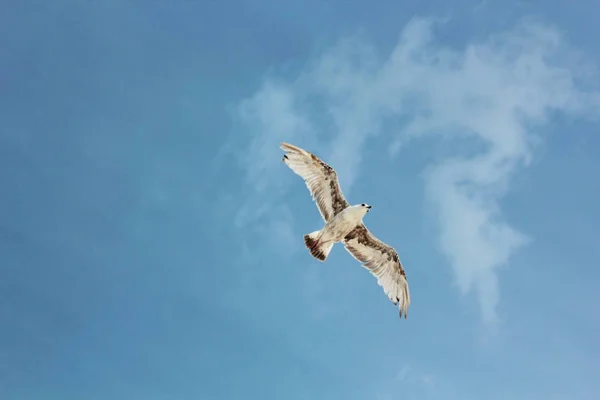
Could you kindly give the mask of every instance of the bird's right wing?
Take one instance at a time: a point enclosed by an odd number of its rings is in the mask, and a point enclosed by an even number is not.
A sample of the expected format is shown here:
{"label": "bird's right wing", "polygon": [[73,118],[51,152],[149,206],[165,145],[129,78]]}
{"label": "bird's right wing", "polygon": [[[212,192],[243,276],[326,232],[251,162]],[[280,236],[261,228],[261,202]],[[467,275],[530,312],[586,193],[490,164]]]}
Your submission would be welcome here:
{"label": "bird's right wing", "polygon": [[399,313],[400,317],[407,317],[408,310],[410,303],[410,292],[405,272],[397,253],[393,248],[375,237],[366,227],[362,222],[344,238],[343,242],[347,251],[377,278],[377,283],[381,286],[388,297],[399,309]]}
{"label": "bird's right wing", "polygon": [[281,143],[281,148],[287,153],[283,156],[283,160],[295,173],[303,178],[312,196],[316,203],[321,215],[326,222],[344,209],[349,206],[341,191],[335,170],[313,154],[296,146],[286,143]]}

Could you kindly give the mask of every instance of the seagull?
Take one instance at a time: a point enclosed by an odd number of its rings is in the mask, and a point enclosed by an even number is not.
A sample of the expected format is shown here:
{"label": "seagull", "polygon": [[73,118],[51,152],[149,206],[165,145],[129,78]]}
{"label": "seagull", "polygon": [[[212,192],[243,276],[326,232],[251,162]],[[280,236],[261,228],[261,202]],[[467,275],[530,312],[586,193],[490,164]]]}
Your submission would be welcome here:
{"label": "seagull", "polygon": [[350,206],[341,191],[336,171],[315,155],[297,146],[282,141],[280,148],[286,152],[282,160],[293,172],[302,177],[325,223],[324,227],[320,230],[304,235],[305,245],[313,257],[322,262],[326,260],[334,244],[341,241],[347,251],[369,271],[377,280],[378,285],[383,288],[384,292],[399,310],[399,316],[406,319],[410,302],[410,294],[406,274],[395,249],[374,236],[363,223],[363,218],[373,207],[365,203]]}

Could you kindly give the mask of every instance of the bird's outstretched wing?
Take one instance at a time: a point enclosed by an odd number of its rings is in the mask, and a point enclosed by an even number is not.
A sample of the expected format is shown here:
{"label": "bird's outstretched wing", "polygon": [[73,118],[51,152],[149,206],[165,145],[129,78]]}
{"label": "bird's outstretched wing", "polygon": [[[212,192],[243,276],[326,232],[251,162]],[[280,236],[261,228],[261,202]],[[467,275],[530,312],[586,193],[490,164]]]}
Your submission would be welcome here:
{"label": "bird's outstretched wing", "polygon": [[410,302],[410,294],[406,275],[397,253],[392,247],[384,243],[371,234],[362,222],[343,239],[346,250],[377,278],[378,283],[392,302],[399,307],[399,313],[400,317],[407,317],[408,309]]}
{"label": "bird's outstretched wing", "polygon": [[335,170],[312,153],[293,145],[286,143],[281,143],[281,148],[287,153],[283,156],[283,160],[295,173],[303,178],[318,208],[321,215],[326,222],[344,209],[349,206],[341,191]]}

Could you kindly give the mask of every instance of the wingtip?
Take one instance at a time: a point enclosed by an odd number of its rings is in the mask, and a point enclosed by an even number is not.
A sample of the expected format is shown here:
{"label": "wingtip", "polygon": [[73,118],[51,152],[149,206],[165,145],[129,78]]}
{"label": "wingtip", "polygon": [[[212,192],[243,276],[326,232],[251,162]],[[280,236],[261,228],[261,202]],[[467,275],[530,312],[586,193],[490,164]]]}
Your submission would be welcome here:
{"label": "wingtip", "polygon": [[403,316],[405,320],[406,318],[407,320],[408,310],[408,305],[404,303],[404,304],[399,301],[394,303],[397,307],[398,305],[399,316],[401,320]]}
{"label": "wingtip", "polygon": [[297,153],[301,153],[301,154],[306,152],[306,150],[292,144],[285,142],[280,142],[280,148],[285,151]]}

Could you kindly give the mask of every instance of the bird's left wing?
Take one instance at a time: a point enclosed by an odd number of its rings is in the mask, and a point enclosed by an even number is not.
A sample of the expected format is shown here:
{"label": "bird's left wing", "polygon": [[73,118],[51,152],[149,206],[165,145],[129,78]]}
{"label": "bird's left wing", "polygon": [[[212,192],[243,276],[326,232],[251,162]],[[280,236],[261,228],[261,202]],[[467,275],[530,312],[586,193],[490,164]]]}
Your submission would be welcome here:
{"label": "bird's left wing", "polygon": [[399,313],[400,317],[407,317],[408,309],[410,302],[410,294],[406,275],[403,267],[395,250],[390,246],[384,243],[371,234],[362,222],[343,239],[346,250],[377,278],[378,283],[392,302],[399,307]]}
{"label": "bird's left wing", "polygon": [[293,145],[286,143],[281,143],[281,147],[286,153],[283,157],[283,161],[298,175],[302,177],[311,194],[313,199],[316,203],[321,215],[326,222],[336,215],[344,209],[349,206],[340,188],[336,172],[335,170],[312,153]]}

